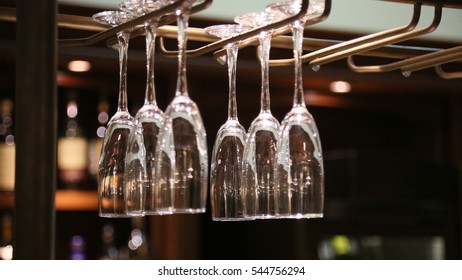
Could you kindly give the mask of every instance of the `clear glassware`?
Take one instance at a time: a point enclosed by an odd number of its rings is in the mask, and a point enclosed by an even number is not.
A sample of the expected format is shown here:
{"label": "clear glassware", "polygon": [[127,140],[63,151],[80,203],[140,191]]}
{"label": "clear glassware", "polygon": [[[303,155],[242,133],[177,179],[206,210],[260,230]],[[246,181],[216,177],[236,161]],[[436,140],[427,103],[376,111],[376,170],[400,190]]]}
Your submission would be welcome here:
{"label": "clear glassware", "polygon": [[[134,124],[133,118],[128,111],[127,106],[126,74],[127,70],[127,53],[129,41],[129,31],[125,30],[117,34],[118,39],[120,76],[119,87],[118,110],[110,119],[103,141],[98,171],[99,216],[104,217],[125,217],[129,216],[126,211],[126,203],[124,189],[124,178],[125,158],[129,134]],[[103,11],[92,16],[95,21],[113,26],[119,25],[131,19],[131,16],[127,13],[119,11]]]}
{"label": "clear glassware", "polygon": [[[213,221],[233,221],[248,220],[249,218],[244,216],[243,201],[241,195],[241,183],[243,154],[246,136],[246,130],[239,122],[237,114],[236,89],[236,68],[239,42],[234,42],[226,45],[227,53],[227,57],[229,85],[228,119],[220,128],[217,134],[213,149],[212,160],[211,158],[210,190],[212,214]],[[245,27],[237,24],[224,24],[220,25],[216,25],[205,28],[206,34],[221,38],[227,38],[235,36],[249,29]]]}
{"label": "clear glassware", "polygon": [[199,110],[195,102],[189,97],[187,85],[186,64],[186,34],[191,6],[195,1],[189,0],[176,12],[178,20],[178,45],[179,49],[178,62],[178,79],[175,97],[165,111],[165,121],[159,135],[156,162],[156,191],[159,212],[188,213],[205,213],[206,205],[208,181],[208,161],[206,133]]}
{"label": "clear glassware", "polygon": [[[127,206],[127,213],[135,215],[148,215],[157,214],[154,183],[155,177],[155,164],[157,141],[158,135],[164,121],[164,112],[157,106],[156,98],[154,72],[155,43],[156,31],[158,24],[159,18],[152,18],[143,25],[146,31],[145,40],[146,38],[146,65],[147,75],[145,95],[145,100],[143,105],[138,111],[134,118],[135,122],[134,126],[130,133],[127,152],[125,162],[125,179],[124,177]],[[140,16],[161,8],[171,3],[171,0],[125,0],[119,5],[121,9],[135,16]]]}
{"label": "clear glassware", "polygon": [[[266,8],[266,12],[275,13],[280,13],[282,17],[287,17],[292,16],[299,13],[302,5],[302,0],[288,0],[286,1],[277,2],[269,4]],[[310,0],[308,8],[304,18],[300,21],[304,22],[310,18],[320,15],[324,11],[325,5],[325,0]]]}
{"label": "clear glassware", "polygon": [[[323,217],[324,197],[324,174],[323,161],[320,137],[314,118],[307,109],[304,99],[302,68],[301,60],[304,25],[305,19],[311,16],[310,12],[319,13],[323,7],[323,2],[310,0],[310,5],[307,15],[301,20],[295,21],[291,26],[293,34],[295,66],[295,86],[293,107],[283,120],[281,126],[278,147],[277,163],[275,171],[277,180],[275,191],[278,218],[318,218]],[[268,11],[279,11],[291,15],[300,12],[300,1],[296,0],[273,4],[267,7]],[[319,8],[312,8],[313,5]]]}
{"label": "clear glassware", "polygon": [[[265,219],[274,218],[276,214],[274,192],[274,183],[276,179],[274,175],[274,166],[276,161],[278,137],[278,132],[280,125],[279,121],[272,115],[270,108],[269,77],[269,55],[271,43],[272,30],[264,31],[259,34],[261,65],[261,107],[259,115],[254,119],[250,126],[244,148],[243,171],[243,189],[244,215],[248,217],[259,219]],[[255,13],[249,13],[235,18],[235,22],[245,26],[249,26],[254,28],[269,24],[280,19],[280,14],[276,13],[257,12]]]}
{"label": "clear glassware", "polygon": [[[140,16],[145,14],[159,9],[163,7],[176,1],[177,0],[122,0],[119,6],[119,8],[123,11],[129,12],[135,16]],[[158,21],[158,19],[157,19],[153,19],[151,20]]]}

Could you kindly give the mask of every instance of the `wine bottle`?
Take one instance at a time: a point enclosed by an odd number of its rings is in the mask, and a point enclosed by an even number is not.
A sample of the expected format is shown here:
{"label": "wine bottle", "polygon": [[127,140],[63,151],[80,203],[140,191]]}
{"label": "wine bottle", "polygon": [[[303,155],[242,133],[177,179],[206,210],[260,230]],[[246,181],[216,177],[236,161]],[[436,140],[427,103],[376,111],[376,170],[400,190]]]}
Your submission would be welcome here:
{"label": "wine bottle", "polygon": [[67,101],[65,107],[64,121],[61,127],[58,142],[57,161],[58,167],[59,187],[65,189],[83,189],[87,188],[86,183],[88,176],[87,165],[88,167],[88,141],[84,134],[84,131],[79,118],[79,105],[77,101],[77,93],[74,91],[67,91]]}
{"label": "wine bottle", "polygon": [[0,114],[1,112],[0,121],[0,192],[13,192],[15,183],[15,146],[13,130],[13,118],[12,114],[13,106],[13,101],[10,99],[5,99],[0,102]]}

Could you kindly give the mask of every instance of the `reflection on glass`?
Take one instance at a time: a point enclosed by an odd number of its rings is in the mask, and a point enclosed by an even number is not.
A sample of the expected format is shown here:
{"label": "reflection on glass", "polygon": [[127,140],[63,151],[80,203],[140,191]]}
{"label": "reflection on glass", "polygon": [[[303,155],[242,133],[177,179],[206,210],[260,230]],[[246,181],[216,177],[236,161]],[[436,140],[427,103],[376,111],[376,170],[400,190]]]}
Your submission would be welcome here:
{"label": "reflection on glass", "polygon": [[[99,215],[102,217],[124,217],[129,215],[126,212],[126,202],[124,190],[124,178],[125,158],[129,134],[134,124],[133,118],[129,113],[127,107],[126,77],[127,67],[127,54],[129,39],[129,31],[125,30],[118,33],[119,62],[120,72],[119,90],[118,109],[115,115],[110,119],[103,141],[102,149],[99,162],[98,182],[99,198]],[[93,20],[114,26],[119,25],[132,18],[128,13],[117,11],[106,11],[94,15]]]}
{"label": "reflection on glass", "polygon": [[[249,129],[244,151],[243,174],[243,195],[245,216],[260,219],[274,218],[276,214],[274,192],[275,175],[274,177],[274,165],[276,161],[279,124],[278,120],[273,117],[270,108],[269,79],[269,55],[271,43],[272,30],[267,31],[262,31],[259,36],[261,64],[261,107],[259,115],[253,121]],[[254,28],[274,22],[280,19],[280,15],[276,13],[249,13],[235,18],[236,23]]]}
{"label": "reflection on glass", "polygon": [[[145,102],[135,116],[135,125],[130,134],[126,158],[125,173],[125,182],[127,206],[127,212],[134,215],[153,214],[157,214],[154,183],[155,177],[155,162],[158,133],[164,122],[164,113],[157,107],[154,77],[155,37],[159,19],[152,17],[149,21],[145,22],[144,27],[146,31],[146,65],[147,75],[145,95]],[[163,7],[171,3],[171,0],[126,0],[121,3],[121,9],[125,10],[136,16],[140,16]]]}
{"label": "reflection on glass", "polygon": [[[243,203],[241,195],[242,191],[242,186],[241,182],[243,154],[246,136],[246,132],[243,126],[239,122],[237,115],[236,88],[236,68],[238,49],[238,42],[234,42],[227,45],[227,57],[229,82],[228,119],[220,128],[217,134],[214,145],[211,163],[211,173],[210,177],[211,193],[212,219],[216,221],[236,221],[249,219],[244,214]],[[222,38],[228,38],[239,34],[248,29],[243,26],[235,24],[225,24],[206,27],[205,32],[210,35]]]}
{"label": "reflection on glass", "polygon": [[[312,13],[322,11],[313,7],[318,7],[316,1],[310,1],[310,6],[306,17],[296,21],[291,24],[293,34],[295,66],[295,81],[294,100],[292,109],[284,118],[282,122],[279,136],[277,162],[275,168],[276,178],[276,185],[275,190],[277,214],[278,218],[318,218],[323,217],[324,199],[324,175],[321,143],[318,130],[314,119],[305,106],[303,85],[302,66],[301,60],[304,24],[306,19]],[[299,13],[301,6],[301,1],[294,0],[275,4],[268,6],[267,11],[279,11],[287,16]]]}
{"label": "reflection on glass", "polygon": [[205,128],[197,105],[189,96],[187,87],[186,66],[186,33],[191,5],[196,1],[190,0],[177,10],[178,24],[178,46],[180,51],[178,58],[178,79],[175,97],[165,111],[165,122],[159,133],[156,161],[156,200],[159,213],[204,213],[206,209],[208,178],[208,158]]}

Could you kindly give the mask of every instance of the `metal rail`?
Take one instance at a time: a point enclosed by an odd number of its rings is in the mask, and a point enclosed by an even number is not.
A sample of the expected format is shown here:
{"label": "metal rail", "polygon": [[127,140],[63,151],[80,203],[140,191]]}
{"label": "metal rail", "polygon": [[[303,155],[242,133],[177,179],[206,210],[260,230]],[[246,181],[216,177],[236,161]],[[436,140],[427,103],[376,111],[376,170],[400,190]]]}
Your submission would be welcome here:
{"label": "metal rail", "polygon": [[[296,14],[270,24],[261,27],[255,28],[230,38],[218,40],[199,48],[192,50],[187,50],[186,54],[191,57],[200,56],[213,51],[223,48],[230,43],[235,42],[244,42],[240,44],[240,48],[247,46],[256,44],[258,40],[257,36],[263,31],[268,30],[275,30],[274,36],[285,34],[290,31],[290,24],[294,21],[299,19],[305,16],[309,7],[309,0],[302,0],[300,11]],[[324,13],[315,19],[311,20],[312,24],[319,22],[327,17],[330,11],[331,0],[325,0],[326,6]],[[178,55],[178,51],[168,51],[163,43],[163,39],[160,35],[160,52],[166,56],[175,57]]]}
{"label": "metal rail", "polygon": [[[393,2],[404,3],[413,5],[413,12],[409,24],[346,41],[304,38],[303,49],[310,52],[302,55],[302,62],[307,63],[314,68],[327,63],[346,58],[350,69],[359,73],[370,72],[383,72],[397,70],[419,61],[419,67],[432,67],[440,64],[460,59],[455,53],[449,60],[446,52],[437,48],[416,47],[396,44],[435,31],[441,20],[443,7],[462,8],[460,1],[405,0],[385,0]],[[170,24],[175,21],[174,11],[187,0],[182,0],[137,18],[113,28],[109,28],[94,21],[89,17],[69,15],[57,15],[57,27],[94,31],[99,32],[87,38],[69,39],[62,39],[57,41],[59,47],[74,46],[86,46],[105,40],[110,47],[116,45],[115,35],[125,29],[132,29],[132,37],[144,35],[143,22],[155,17],[160,18],[159,27],[157,31],[160,45],[157,51],[168,57],[177,57],[178,50],[167,50],[164,43],[164,39],[176,39],[178,30],[176,26]],[[292,38],[284,35],[290,32],[290,23],[304,16],[309,6],[309,0],[302,0],[299,13],[268,25],[253,29],[233,37],[225,39],[218,39],[206,34],[203,29],[191,27],[187,29],[188,40],[204,42],[204,46],[194,49],[187,50],[186,55],[192,57],[199,56],[213,52],[214,58],[218,60],[227,54],[224,47],[229,43],[239,41],[239,47],[243,48],[259,44],[256,36],[262,31],[271,29],[275,30],[272,42],[272,48],[292,49]],[[354,62],[352,55],[373,56],[402,59],[404,60],[384,65],[358,66]],[[415,30],[420,18],[422,5],[431,5],[435,7],[433,22],[429,26]],[[325,0],[325,9],[323,14],[307,21],[306,27],[327,20],[331,10],[332,0]],[[16,21],[15,9],[0,8],[0,20],[9,21]],[[204,0],[192,7],[192,13],[200,12],[210,6],[214,0]],[[270,66],[286,66],[294,64],[293,58],[270,60]],[[436,72],[444,78],[460,76],[444,72],[440,66]],[[420,59],[414,61],[414,57],[430,54],[434,53],[429,61],[421,62],[430,56],[424,56]],[[434,57],[442,56],[440,60]]]}
{"label": "metal rail", "polygon": [[[302,56],[302,63],[308,62],[321,57],[347,50],[385,38],[405,33],[410,31],[414,29],[417,25],[420,19],[422,3],[415,3],[414,6],[413,15],[411,20],[409,24],[405,26],[399,27],[384,31],[364,36],[344,42],[340,42],[337,44],[317,50]],[[285,66],[293,64],[295,60],[292,58],[288,59],[284,59],[270,60],[270,66]]]}
{"label": "metal rail", "polygon": [[442,7],[443,6],[439,5],[435,7],[434,18],[431,24],[427,27],[414,30],[407,32],[403,32],[396,35],[385,37],[381,39],[361,44],[355,47],[313,60],[309,64],[314,68],[318,67],[321,65],[328,63],[370,50],[372,50],[384,46],[397,43],[421,36],[433,32],[438,26],[441,21],[442,15]]}
{"label": "metal rail", "polygon": [[[171,4],[124,23],[115,27],[110,28],[87,38],[73,39],[64,39],[58,40],[58,45],[62,47],[63,46],[85,46],[94,44],[101,41],[109,39],[114,36],[121,31],[126,30],[136,30],[137,27],[141,26],[150,19],[155,18],[160,18],[159,25],[160,26],[171,23],[176,20],[175,12],[178,8],[182,7],[187,0],[179,0]],[[193,6],[191,10],[191,14],[196,13],[209,7],[213,0],[204,0],[198,4]]]}

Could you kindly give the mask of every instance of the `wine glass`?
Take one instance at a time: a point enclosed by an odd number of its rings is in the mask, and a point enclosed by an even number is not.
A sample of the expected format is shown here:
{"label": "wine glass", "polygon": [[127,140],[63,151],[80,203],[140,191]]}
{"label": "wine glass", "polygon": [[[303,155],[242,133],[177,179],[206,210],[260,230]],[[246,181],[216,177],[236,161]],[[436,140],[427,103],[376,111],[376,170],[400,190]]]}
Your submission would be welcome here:
{"label": "wine glass", "polygon": [[176,11],[178,24],[178,45],[179,49],[178,62],[178,79],[175,97],[165,111],[165,122],[159,134],[156,161],[156,190],[159,212],[188,213],[204,213],[206,209],[208,178],[208,160],[206,134],[201,115],[195,102],[189,97],[187,85],[186,66],[186,31],[191,7],[195,0],[188,0]]}
{"label": "wine glass", "polygon": [[[157,214],[154,183],[155,177],[155,168],[156,146],[159,131],[163,124],[164,120],[164,112],[157,106],[155,89],[154,74],[155,39],[159,18],[152,18],[145,22],[144,26],[146,33],[146,63],[147,77],[144,103],[135,116],[135,124],[130,133],[128,143],[128,147],[125,162],[125,179],[124,177],[127,206],[127,212],[133,214]],[[130,13],[134,16],[140,16],[161,8],[171,3],[171,0],[124,0],[120,6],[121,9]]]}
{"label": "wine glass", "polygon": [[[98,177],[99,207],[99,215],[102,217],[125,217],[130,216],[126,211],[126,203],[124,189],[124,172],[125,158],[129,134],[134,125],[134,120],[128,111],[127,106],[126,76],[127,66],[127,59],[129,39],[129,30],[124,30],[117,34],[118,41],[120,74],[119,89],[118,108],[116,114],[111,117],[103,140],[102,149],[99,162]],[[93,15],[93,19],[100,23],[117,26],[131,19],[131,15],[125,12],[119,11],[105,11]]]}
{"label": "wine glass", "polygon": [[[272,114],[270,108],[269,77],[269,54],[272,34],[273,30],[259,32],[261,64],[261,107],[259,115],[253,120],[249,129],[244,149],[243,168],[243,189],[244,215],[250,217],[258,219],[275,218],[274,183],[275,179],[274,174],[274,166],[277,152],[278,132],[280,126],[279,122]],[[272,23],[280,19],[280,15],[275,13],[257,12],[242,15],[235,18],[235,22],[245,26],[249,26],[255,28]]]}
{"label": "wine glass", "polygon": [[[278,218],[318,218],[323,217],[324,195],[324,176],[323,161],[320,137],[314,118],[307,109],[304,100],[304,96],[301,58],[304,24],[306,18],[322,10],[324,2],[310,0],[310,4],[306,17],[295,21],[291,25],[293,34],[295,67],[295,81],[294,100],[292,109],[287,113],[282,122],[279,136],[277,161],[275,171],[277,180],[275,191]],[[300,12],[301,0],[295,0],[272,4],[267,7],[268,11],[280,11],[289,16]]]}
{"label": "wine glass", "polygon": [[[241,184],[243,153],[246,136],[246,131],[239,121],[237,115],[236,88],[236,68],[239,42],[233,42],[226,45],[227,55],[229,86],[228,117],[226,122],[220,127],[215,140],[211,162],[211,172],[210,176],[211,194],[212,219],[216,221],[235,221],[249,219],[244,216],[244,212],[241,194]],[[237,35],[249,29],[239,24],[223,24],[221,25],[216,25],[205,28],[206,34],[224,39]]]}

